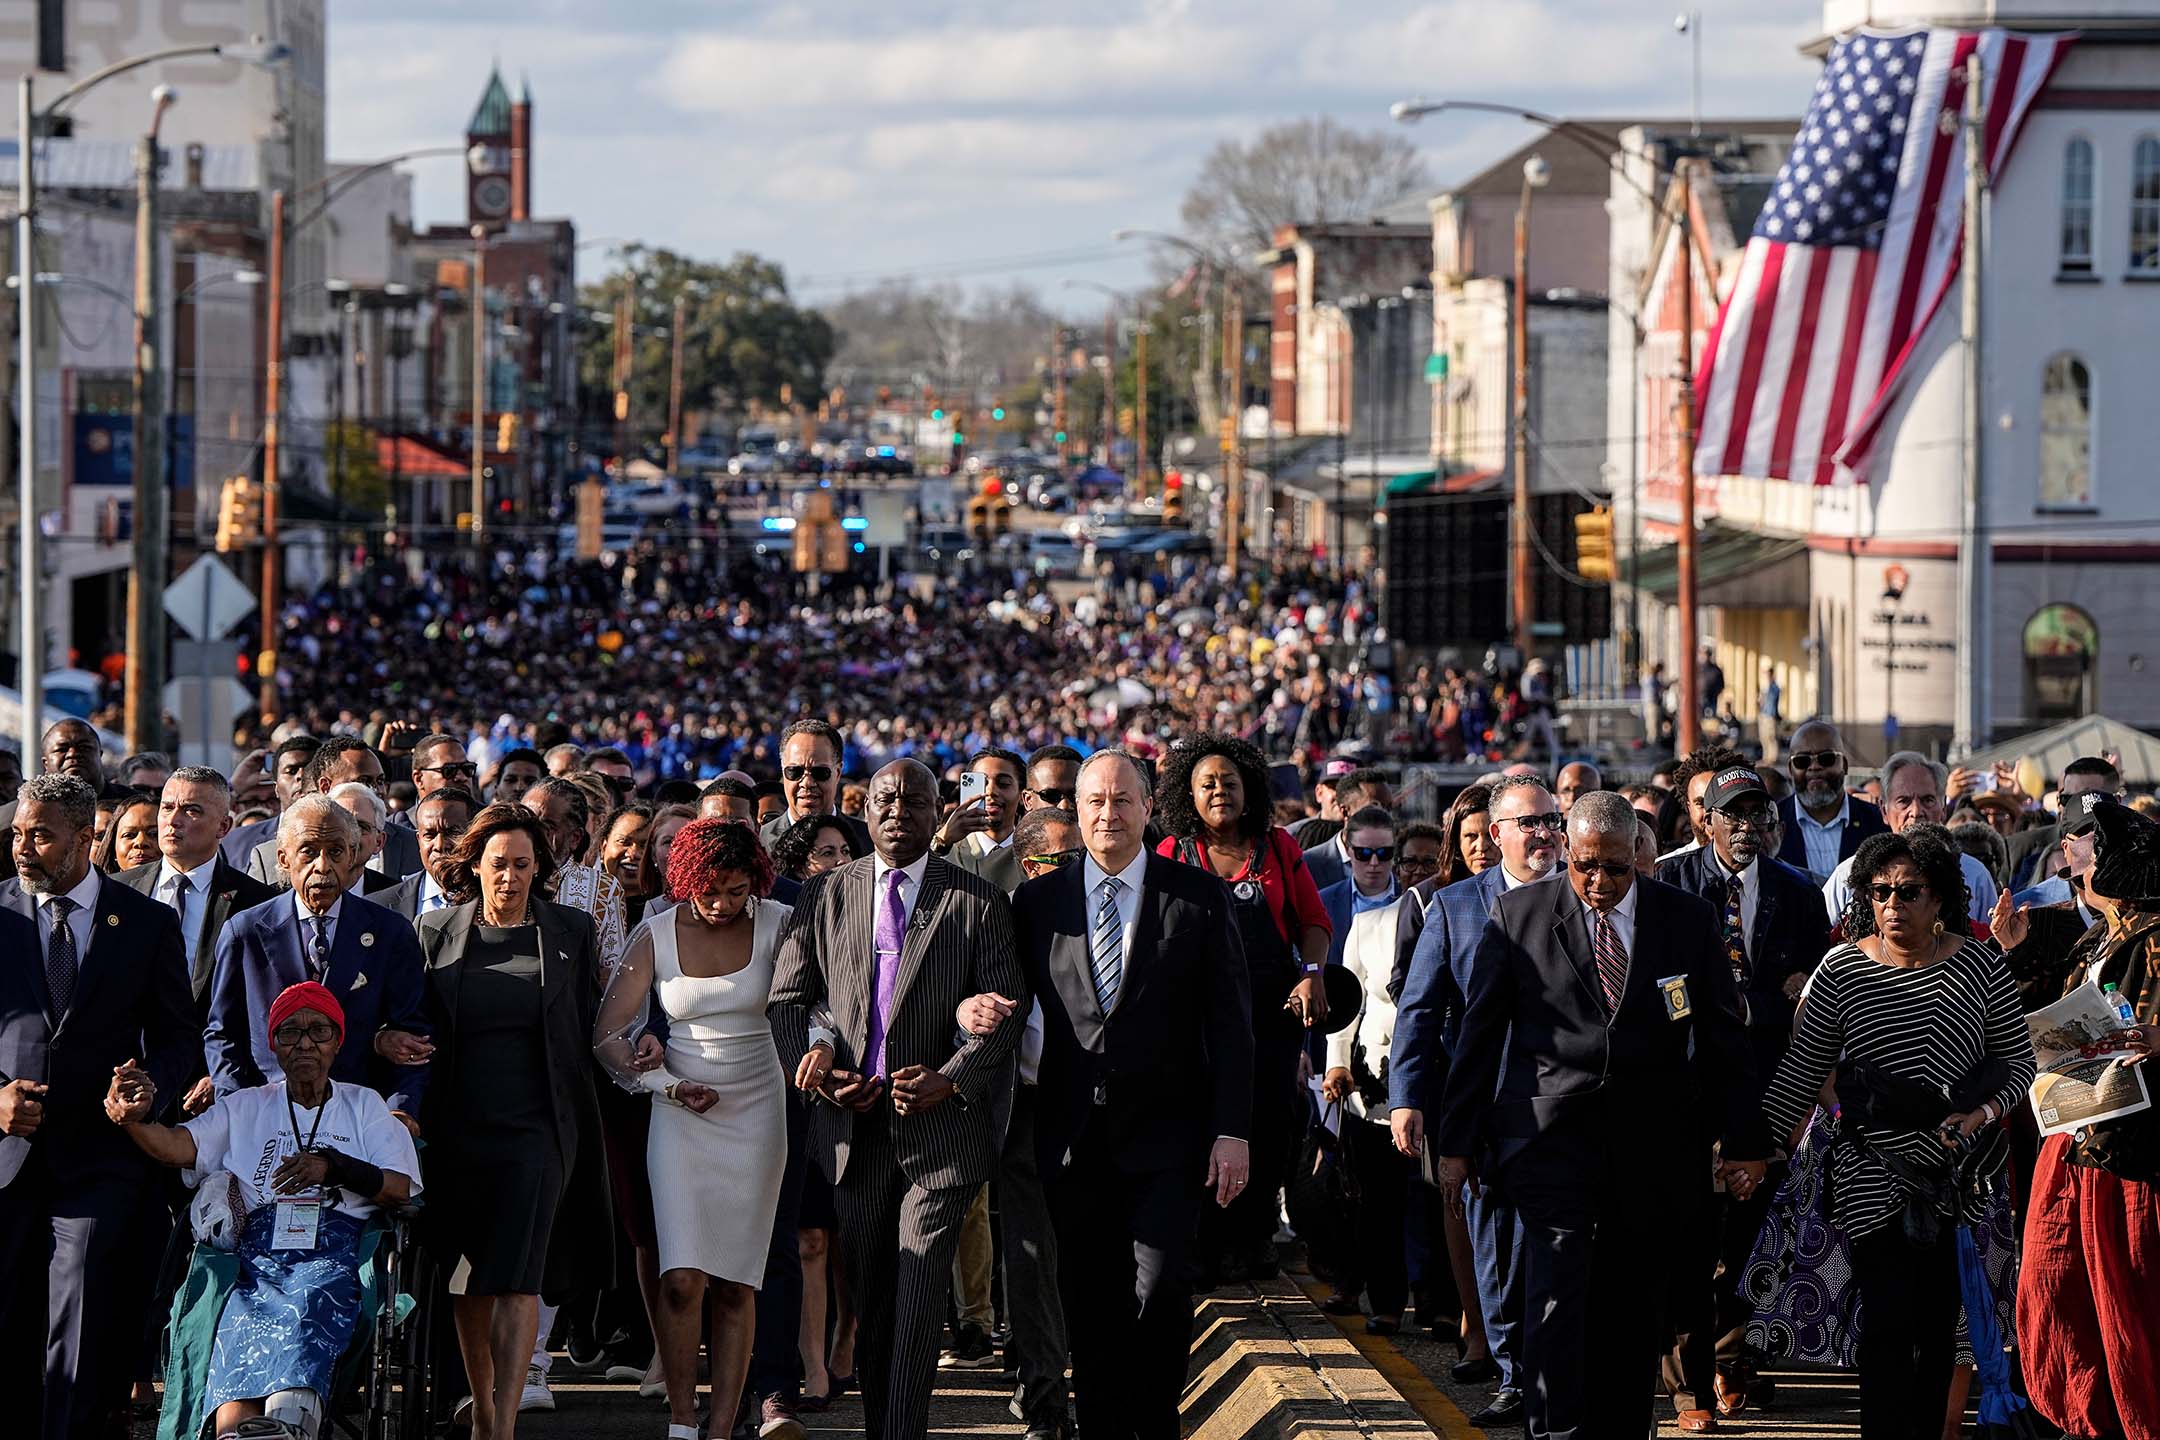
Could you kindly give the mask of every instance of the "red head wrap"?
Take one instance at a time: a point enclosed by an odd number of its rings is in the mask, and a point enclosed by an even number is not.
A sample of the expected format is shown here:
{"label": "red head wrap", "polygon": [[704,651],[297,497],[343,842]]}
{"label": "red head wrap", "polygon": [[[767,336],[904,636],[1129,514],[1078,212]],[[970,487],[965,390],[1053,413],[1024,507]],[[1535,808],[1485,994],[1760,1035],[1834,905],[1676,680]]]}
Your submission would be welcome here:
{"label": "red head wrap", "polygon": [[304,1009],[315,1010],[337,1026],[341,1042],[345,1033],[345,1016],[341,1005],[329,989],[315,981],[305,981],[286,988],[273,1000],[268,1013],[267,1032],[273,1034],[286,1019]]}

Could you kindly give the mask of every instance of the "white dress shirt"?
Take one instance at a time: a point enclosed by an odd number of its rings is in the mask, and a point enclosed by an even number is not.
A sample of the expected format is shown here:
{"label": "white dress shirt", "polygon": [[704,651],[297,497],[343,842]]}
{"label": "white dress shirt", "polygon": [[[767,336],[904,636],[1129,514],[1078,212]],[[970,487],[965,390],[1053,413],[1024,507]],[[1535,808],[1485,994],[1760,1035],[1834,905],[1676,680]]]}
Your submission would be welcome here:
{"label": "white dress shirt", "polygon": [[[911,921],[915,906],[919,898],[929,856],[927,851],[906,866],[899,869],[904,878],[898,886],[903,912],[903,924]],[[885,900],[886,876],[894,870],[879,855],[873,862],[875,887],[874,902],[881,915]]]}
{"label": "white dress shirt", "polygon": [[[1147,849],[1143,845],[1126,867],[1114,876],[1122,882],[1116,900],[1122,930],[1122,963],[1129,969],[1147,857]],[[1102,870],[1090,852],[1083,861],[1083,895],[1088,933],[1092,934],[1100,887],[1113,873]]]}
{"label": "white dress shirt", "polygon": [[[160,872],[154,888],[155,898],[173,908],[178,916],[187,960],[192,967],[197,948],[199,933],[216,867],[217,857],[214,851],[211,858],[192,870],[182,871],[168,858],[160,860]],[[190,884],[183,903],[175,904],[178,881],[184,876]]]}
{"label": "white dress shirt", "polygon": [[[312,962],[313,913],[309,911],[298,890],[293,890],[292,907],[296,917],[297,932],[301,942],[301,953],[304,960]],[[328,922],[325,928],[326,949],[334,950],[339,916],[345,892],[341,892],[332,902],[322,918]]]}
{"label": "white dress shirt", "polygon": [[[1622,948],[1632,966],[1635,950],[1635,915],[1640,892],[1639,886],[1631,884],[1625,896],[1612,910],[1605,912],[1613,924]],[[1596,951],[1597,912],[1586,903],[1583,907],[1584,913],[1585,936],[1589,947],[1587,951],[1594,959]]]}
{"label": "white dress shirt", "polygon": [[[93,920],[104,877],[93,865],[79,882],[63,895],[76,905],[66,921],[74,943],[78,967],[87,953],[94,930]],[[57,913],[51,906],[55,896],[35,896],[42,950],[39,962],[42,967],[44,954],[49,954]]]}

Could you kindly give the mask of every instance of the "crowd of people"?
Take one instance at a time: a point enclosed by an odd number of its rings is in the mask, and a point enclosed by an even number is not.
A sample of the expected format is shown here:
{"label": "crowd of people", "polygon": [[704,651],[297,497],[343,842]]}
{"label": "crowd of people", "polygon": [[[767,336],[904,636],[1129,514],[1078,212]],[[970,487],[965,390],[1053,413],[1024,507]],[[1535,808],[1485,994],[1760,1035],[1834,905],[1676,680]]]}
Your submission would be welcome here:
{"label": "crowd of people", "polygon": [[[1358,596],[1213,594],[1201,575],[1138,577],[1068,604],[864,594],[836,609],[688,602],[666,564],[409,587],[382,575],[288,609],[290,719],[228,773],[142,755],[110,768],[81,721],[47,732],[36,778],[2,775],[0,1034],[0,1332],[45,1437],[103,1440],[134,1404],[160,1406],[166,1434],[314,1440],[341,1396],[338,1360],[371,1329],[369,1258],[404,1234],[446,1340],[433,1377],[443,1419],[495,1440],[555,1401],[558,1366],[637,1387],[685,1440],[706,1432],[802,1440],[806,1419],[859,1388],[872,1437],[921,1436],[938,1368],[1005,1369],[1029,1437],[1177,1436],[1196,1292],[1277,1272],[1286,1216],[1345,1323],[1452,1338],[1457,1382],[1492,1387],[1476,1423],[1553,1436],[1642,1435],[1662,1394],[1684,1433],[1746,1426],[1780,1361],[1856,1367],[1866,1436],[1954,1435],[1967,1402],[2035,1410],[2076,1436],[2160,1437],[2151,1113],[2043,1138],[2025,1094],[2036,1070],[2024,1017],[2088,981],[2113,985],[2132,1016],[2107,1042],[2141,1059],[2159,1038],[2160,828],[2106,756],[2074,762],[2051,795],[1899,753],[1858,787],[1834,726],[1800,725],[1779,768],[1710,747],[1615,787],[1590,762],[1510,765],[1461,788],[1437,823],[1402,816],[1390,773],[1336,752],[1286,788],[1283,759],[1359,738]],[[1411,677],[1411,727],[1475,755],[1461,701],[1484,682],[1455,670]]]}

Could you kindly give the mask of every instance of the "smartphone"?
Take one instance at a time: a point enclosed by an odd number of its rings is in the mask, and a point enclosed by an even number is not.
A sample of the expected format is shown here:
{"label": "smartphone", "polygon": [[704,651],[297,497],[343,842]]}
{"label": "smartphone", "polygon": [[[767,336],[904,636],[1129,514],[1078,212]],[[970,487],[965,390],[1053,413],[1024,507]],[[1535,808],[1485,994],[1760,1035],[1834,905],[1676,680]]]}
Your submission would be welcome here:
{"label": "smartphone", "polygon": [[990,784],[990,777],[983,773],[970,770],[960,777],[958,795],[958,804],[964,807],[972,801],[987,795]]}
{"label": "smartphone", "polygon": [[1991,770],[1977,774],[1973,788],[1973,793],[1980,794],[1992,793],[1996,789],[1997,778]]}

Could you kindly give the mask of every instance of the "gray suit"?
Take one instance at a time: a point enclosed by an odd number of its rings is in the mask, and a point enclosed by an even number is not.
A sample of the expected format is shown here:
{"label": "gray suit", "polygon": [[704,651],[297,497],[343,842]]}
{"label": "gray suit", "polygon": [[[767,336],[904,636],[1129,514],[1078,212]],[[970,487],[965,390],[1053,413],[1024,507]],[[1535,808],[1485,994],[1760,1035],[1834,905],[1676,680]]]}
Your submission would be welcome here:
{"label": "gray suit", "polygon": [[[869,1440],[902,1440],[924,1434],[952,1262],[962,1220],[976,1189],[997,1174],[1004,1108],[1009,1102],[1021,1025],[1009,1023],[987,1038],[960,1033],[954,1015],[961,1001],[989,990],[1026,1002],[1007,899],[986,881],[930,855],[904,938],[885,1041],[885,1073],[917,1064],[936,1068],[955,1083],[955,1094],[933,1110],[902,1116],[885,1101],[864,1115],[821,1101],[812,1105],[807,1150],[834,1183],[854,1290],[861,1308],[860,1357]],[[853,1070],[865,1063],[876,984],[877,860],[868,856],[806,883],[776,957],[769,1009],[783,1065],[791,1074],[806,1050],[809,1016],[819,1005],[828,1008],[837,1034],[835,1068]]]}
{"label": "gray suit", "polygon": [[[385,826],[385,843],[381,855],[381,873],[394,883],[420,871],[421,865],[416,832],[401,827]],[[281,889],[290,887],[278,864],[275,831],[260,843],[248,859],[246,870],[250,877]]]}

